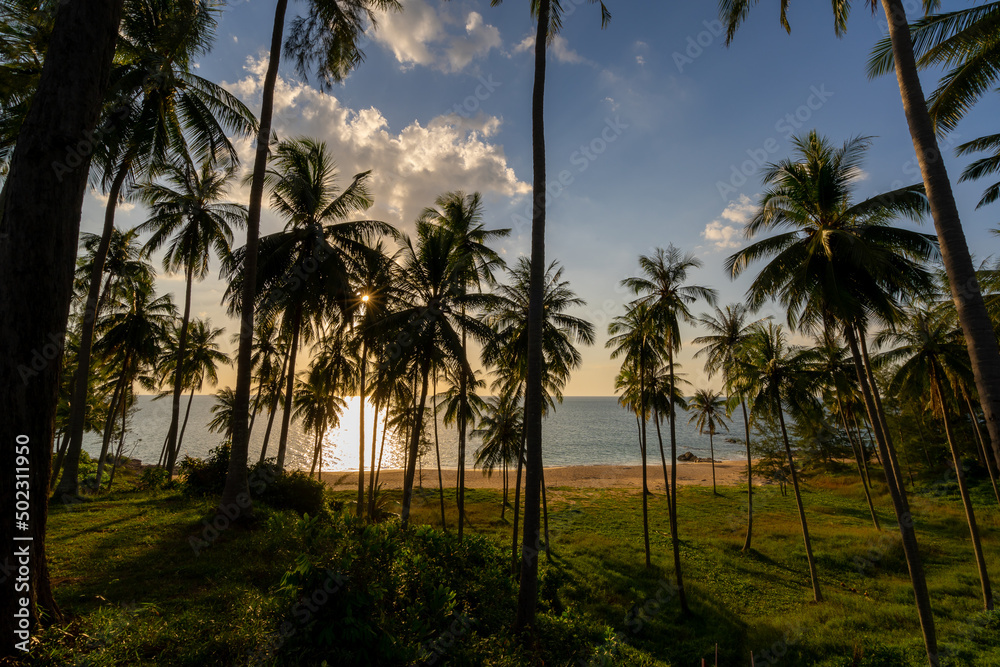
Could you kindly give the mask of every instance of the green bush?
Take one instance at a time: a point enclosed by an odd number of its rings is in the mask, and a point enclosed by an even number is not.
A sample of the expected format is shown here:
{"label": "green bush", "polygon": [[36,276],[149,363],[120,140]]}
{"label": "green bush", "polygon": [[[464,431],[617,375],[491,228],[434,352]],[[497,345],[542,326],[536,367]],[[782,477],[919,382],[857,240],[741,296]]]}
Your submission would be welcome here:
{"label": "green bush", "polygon": [[155,490],[164,488],[168,481],[168,476],[167,472],[164,468],[156,466],[152,466],[144,469],[140,475],[139,479],[136,483],[136,488],[140,490]]}
{"label": "green bush", "polygon": [[226,476],[228,472],[230,456],[230,447],[227,443],[210,450],[208,458],[203,460],[185,455],[179,466],[180,472],[185,477],[181,487],[185,494],[198,496],[211,495],[220,495],[224,488]]}
{"label": "green bush", "polygon": [[[93,489],[97,489],[97,482],[96,478],[98,466],[98,460],[93,458],[85,451],[81,451],[79,461],[79,475],[80,485],[87,488]],[[102,485],[106,484],[110,478],[110,465],[106,464],[105,468],[102,472]]]}
{"label": "green bush", "polygon": [[326,486],[320,481],[314,479],[300,471],[280,473],[274,476],[271,482],[266,484],[259,497],[261,501],[276,509],[284,509],[296,511],[301,515],[305,514],[316,515],[324,511]]}

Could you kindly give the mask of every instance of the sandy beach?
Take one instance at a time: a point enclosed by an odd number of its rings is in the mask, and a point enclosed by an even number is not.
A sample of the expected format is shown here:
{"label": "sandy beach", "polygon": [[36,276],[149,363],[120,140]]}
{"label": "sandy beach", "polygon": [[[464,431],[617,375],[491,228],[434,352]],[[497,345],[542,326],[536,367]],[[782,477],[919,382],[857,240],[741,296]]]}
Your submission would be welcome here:
{"label": "sandy beach", "polygon": [[[585,488],[641,488],[642,466],[589,465],[585,466],[545,467],[546,488],[562,487]],[[678,485],[712,485],[712,464],[708,462],[680,462],[677,467]],[[744,482],[746,477],[746,461],[720,461],[715,464],[716,481],[719,486],[731,486]],[[502,489],[502,476],[498,470],[489,478],[479,470],[468,469],[466,473],[466,487],[471,488]],[[323,473],[323,480],[334,489],[343,490],[357,487],[357,471],[329,471]],[[383,469],[380,473],[379,480],[386,489],[402,489],[403,471],[399,469]],[[655,466],[650,464],[647,471],[651,491],[664,490],[662,466],[658,461]],[[437,485],[437,474],[435,468],[423,468],[423,483],[424,487]],[[457,469],[446,469],[442,471],[445,486],[455,486]]]}

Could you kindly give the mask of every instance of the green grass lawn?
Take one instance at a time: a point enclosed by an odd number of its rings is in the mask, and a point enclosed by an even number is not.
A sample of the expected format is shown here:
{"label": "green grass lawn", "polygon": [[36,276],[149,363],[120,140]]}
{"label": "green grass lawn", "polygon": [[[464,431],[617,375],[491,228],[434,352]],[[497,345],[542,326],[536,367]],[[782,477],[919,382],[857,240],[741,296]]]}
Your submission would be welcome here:
{"label": "green grass lawn", "polygon": [[[846,474],[821,474],[806,477],[804,499],[825,602],[813,603],[794,499],[772,486],[756,489],[753,550],[743,554],[747,489],[686,487],[679,491],[678,509],[684,582],[694,618],[682,619],[673,591],[674,576],[665,498],[657,494],[649,500],[653,568],[644,568],[640,493],[615,490],[557,488],[548,492],[552,561],[542,557],[541,605],[554,614],[588,618],[613,628],[619,643],[628,646],[629,664],[696,666],[705,657],[711,665],[718,646],[719,665],[749,665],[752,651],[756,665],[926,665],[907,571],[887,496],[876,497],[883,533],[873,529],[859,483]],[[51,508],[48,546],[56,597],[70,621],[45,632],[32,662],[39,664],[122,665],[249,665],[272,634],[284,603],[275,593],[283,573],[292,568],[302,544],[293,529],[294,515],[261,508],[255,528],[224,530],[211,546],[195,552],[190,538],[202,536],[213,509],[212,501],[186,498],[176,491],[140,492],[120,490],[105,499]],[[945,665],[1000,666],[1000,614],[984,613],[964,515],[957,495],[920,492],[910,495]],[[467,493],[468,531],[489,535],[510,548],[510,513],[501,521],[499,492],[473,489]],[[998,508],[990,495],[978,489],[977,510],[990,573],[1000,573]],[[424,488],[415,511],[415,522],[441,525],[436,489]],[[455,528],[454,491],[445,491],[448,527]],[[352,492],[333,494],[349,504]],[[117,488],[126,489],[132,482],[127,476]],[[923,489],[951,489],[924,483]]]}

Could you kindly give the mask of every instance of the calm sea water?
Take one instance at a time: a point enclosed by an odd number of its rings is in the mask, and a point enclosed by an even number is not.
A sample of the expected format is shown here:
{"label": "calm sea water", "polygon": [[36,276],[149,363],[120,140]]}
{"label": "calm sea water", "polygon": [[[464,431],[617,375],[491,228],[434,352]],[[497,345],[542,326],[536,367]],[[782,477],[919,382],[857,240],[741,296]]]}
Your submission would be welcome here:
{"label": "calm sea water", "polygon": [[[641,463],[636,417],[620,407],[615,397],[567,397],[543,423],[544,462],[548,466],[589,465],[597,464],[634,465]],[[154,400],[147,395],[137,400],[138,409],[131,419],[123,453],[146,463],[156,463],[162,447],[170,417],[169,399]],[[326,434],[323,450],[323,470],[357,470],[360,414],[358,398],[349,400],[339,428]],[[181,447],[183,454],[202,458],[223,439],[208,430],[214,396],[195,396]],[[304,433],[293,420],[290,430],[286,466],[308,470],[312,459],[314,435]],[[700,457],[709,457],[709,437],[699,434],[684,412],[679,412],[677,423],[678,455],[689,451]],[[457,466],[457,430],[438,424],[442,467],[452,468]],[[402,445],[390,430],[386,439],[383,468],[402,467]],[[741,447],[726,442],[724,433],[715,436],[716,459],[745,460]],[[265,432],[267,414],[258,415],[251,434],[250,457],[254,462],[259,455]],[[366,408],[366,469],[370,455],[373,409],[369,404]],[[276,415],[268,447],[269,455],[275,455],[281,420],[281,412]],[[92,456],[100,452],[100,436],[87,433],[84,446]],[[654,424],[649,422],[650,459],[660,459]],[[434,449],[421,461],[426,468],[434,465]],[[668,428],[664,425],[664,446],[669,459]],[[469,454],[470,467],[472,452],[482,444],[474,438]],[[382,437],[381,419],[378,425],[378,439]],[[181,403],[182,419],[187,397]],[[739,423],[730,427],[739,434]]]}

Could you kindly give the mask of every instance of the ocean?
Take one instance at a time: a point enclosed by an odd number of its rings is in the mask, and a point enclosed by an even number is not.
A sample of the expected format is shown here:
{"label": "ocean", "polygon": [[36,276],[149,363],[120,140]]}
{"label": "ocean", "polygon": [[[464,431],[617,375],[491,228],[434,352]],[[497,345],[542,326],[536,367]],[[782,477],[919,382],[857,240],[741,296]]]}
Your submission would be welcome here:
{"label": "ocean", "polygon": [[[616,397],[567,397],[543,422],[543,458],[546,466],[595,465],[637,465],[641,463],[637,425],[634,415],[619,407]],[[154,401],[152,396],[140,396],[126,436],[123,454],[147,463],[155,463],[159,457],[169,422],[170,410],[169,397]],[[338,428],[326,433],[323,449],[323,470],[358,470],[359,400],[354,397],[349,399]],[[221,435],[209,432],[207,426],[212,417],[213,396],[194,396],[180,454],[201,458],[223,441]],[[310,469],[314,435],[305,433],[294,420],[290,427],[286,466],[292,469]],[[690,452],[700,457],[709,457],[709,437],[699,434],[684,412],[679,409],[677,423],[677,455]],[[457,431],[439,421],[438,428],[442,468],[457,468]],[[403,462],[403,446],[390,430],[386,438],[383,468],[399,468]],[[726,442],[726,432],[715,435],[716,460],[746,460],[741,446]],[[257,461],[263,441],[267,418],[266,413],[257,416],[251,435],[250,460]],[[650,463],[659,461],[659,447],[654,424],[650,420],[648,427]],[[369,465],[373,409],[369,403],[366,408],[366,469]],[[275,418],[268,446],[269,457],[276,454],[281,415],[280,410]],[[87,433],[83,447],[92,455],[100,454],[100,435]],[[472,467],[473,453],[482,443],[472,438],[467,455],[468,467]],[[432,447],[421,462],[425,468],[437,465]],[[664,449],[669,460],[669,426],[663,424]],[[742,434],[741,418],[729,425],[736,435]],[[185,395],[181,404],[182,420],[187,400]],[[382,439],[381,414],[377,438]]]}

